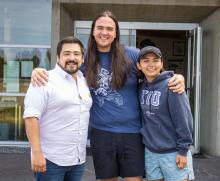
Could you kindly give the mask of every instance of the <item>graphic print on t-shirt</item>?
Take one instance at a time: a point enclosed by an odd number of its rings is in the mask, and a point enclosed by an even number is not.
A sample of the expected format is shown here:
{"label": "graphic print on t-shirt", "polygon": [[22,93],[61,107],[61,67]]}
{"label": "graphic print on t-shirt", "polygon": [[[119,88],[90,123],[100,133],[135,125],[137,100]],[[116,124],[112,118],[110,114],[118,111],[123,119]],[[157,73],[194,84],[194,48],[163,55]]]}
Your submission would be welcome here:
{"label": "graphic print on t-shirt", "polygon": [[98,99],[99,105],[101,108],[106,100],[112,102],[117,105],[120,106],[124,105],[123,104],[123,97],[116,91],[111,89],[112,72],[110,75],[109,71],[103,68],[101,68],[101,69],[98,76],[98,87],[94,92]]}

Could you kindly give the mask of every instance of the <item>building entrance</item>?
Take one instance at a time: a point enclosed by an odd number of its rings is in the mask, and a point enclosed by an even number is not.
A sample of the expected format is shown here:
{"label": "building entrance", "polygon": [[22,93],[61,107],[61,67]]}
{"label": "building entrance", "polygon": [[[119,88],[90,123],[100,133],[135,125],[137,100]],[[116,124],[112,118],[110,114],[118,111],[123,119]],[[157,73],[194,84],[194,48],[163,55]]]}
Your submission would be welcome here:
{"label": "building entrance", "polygon": [[[186,91],[189,98],[193,115],[194,121],[194,144],[192,148],[192,153],[199,153],[199,145],[200,107],[200,93],[201,79],[200,75],[201,69],[201,28],[196,24],[174,23],[146,23],[134,22],[130,23],[126,22],[119,22],[120,30],[121,41],[124,45],[131,46],[136,46],[137,48],[141,48],[148,45],[154,45],[158,47],[162,50],[165,61],[165,69],[169,70],[173,70],[176,74],[181,74],[185,77]],[[83,41],[86,48],[90,31],[91,23],[90,21],[75,21],[74,26],[74,35]]]}

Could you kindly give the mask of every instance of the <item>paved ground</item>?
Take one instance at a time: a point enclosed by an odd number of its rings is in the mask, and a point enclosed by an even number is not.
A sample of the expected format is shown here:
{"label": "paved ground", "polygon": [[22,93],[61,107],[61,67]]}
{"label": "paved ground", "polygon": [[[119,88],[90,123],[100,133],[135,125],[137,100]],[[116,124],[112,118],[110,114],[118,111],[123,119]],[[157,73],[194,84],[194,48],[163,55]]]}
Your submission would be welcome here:
{"label": "paved ground", "polygon": [[[32,171],[31,173],[30,166],[30,161],[29,154],[27,153],[0,153],[0,181],[34,181]],[[196,181],[220,181],[220,157],[205,157],[198,155],[200,156],[194,156],[194,168],[196,179]],[[94,181],[95,179],[93,165],[91,156],[87,156],[86,170],[83,179],[83,181]]]}

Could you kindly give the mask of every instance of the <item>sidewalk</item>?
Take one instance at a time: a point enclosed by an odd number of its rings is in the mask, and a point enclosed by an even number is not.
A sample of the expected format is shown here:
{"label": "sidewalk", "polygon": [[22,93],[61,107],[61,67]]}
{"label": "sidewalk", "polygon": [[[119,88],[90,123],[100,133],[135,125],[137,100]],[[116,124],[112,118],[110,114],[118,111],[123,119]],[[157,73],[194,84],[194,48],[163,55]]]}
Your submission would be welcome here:
{"label": "sidewalk", "polygon": [[[33,175],[30,169],[30,160],[29,153],[0,153],[0,181],[34,181]],[[195,181],[220,181],[220,157],[205,157],[201,156],[197,155],[199,156],[194,156],[194,165],[195,177],[196,177]],[[92,157],[88,155],[87,160],[85,174],[84,173],[83,181],[94,181],[95,179],[94,170],[93,168]]]}

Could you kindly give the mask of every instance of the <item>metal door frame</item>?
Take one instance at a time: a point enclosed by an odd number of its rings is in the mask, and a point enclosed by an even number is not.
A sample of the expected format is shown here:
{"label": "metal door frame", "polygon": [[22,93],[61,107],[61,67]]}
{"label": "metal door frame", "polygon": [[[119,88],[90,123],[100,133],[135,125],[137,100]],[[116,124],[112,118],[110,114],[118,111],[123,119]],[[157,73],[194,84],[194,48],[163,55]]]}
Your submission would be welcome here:
{"label": "metal door frame", "polygon": [[[187,93],[189,97],[192,89],[193,88],[195,88],[194,93],[194,147],[192,148],[192,152],[195,153],[199,153],[200,151],[200,130],[199,132],[200,126],[200,117],[201,97],[201,79],[202,53],[202,30],[200,26],[199,26],[190,31],[192,32],[188,39],[188,59],[187,70],[188,68],[187,75]],[[193,43],[192,41],[193,38]]]}

